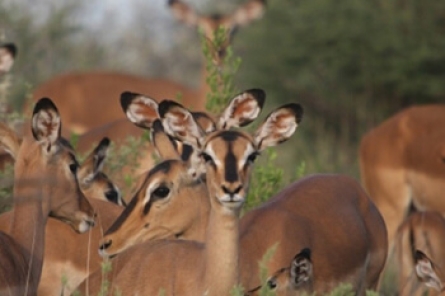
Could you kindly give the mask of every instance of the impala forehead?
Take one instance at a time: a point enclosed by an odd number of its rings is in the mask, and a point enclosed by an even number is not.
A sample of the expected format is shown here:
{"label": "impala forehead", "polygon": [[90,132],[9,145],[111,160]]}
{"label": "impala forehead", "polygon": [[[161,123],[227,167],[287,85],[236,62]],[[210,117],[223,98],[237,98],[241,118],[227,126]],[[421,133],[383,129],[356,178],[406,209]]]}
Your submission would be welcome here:
{"label": "impala forehead", "polygon": [[245,159],[252,153],[256,151],[252,139],[249,135],[236,131],[222,131],[211,135],[206,143],[204,151],[212,157],[217,165],[222,164],[226,167],[236,164],[240,168],[244,163]]}

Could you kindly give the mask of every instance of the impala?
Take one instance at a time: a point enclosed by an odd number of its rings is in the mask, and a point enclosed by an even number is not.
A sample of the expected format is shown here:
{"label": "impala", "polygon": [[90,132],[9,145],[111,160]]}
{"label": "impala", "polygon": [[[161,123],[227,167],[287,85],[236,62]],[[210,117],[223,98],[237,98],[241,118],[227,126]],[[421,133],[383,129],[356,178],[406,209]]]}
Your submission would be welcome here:
{"label": "impala", "polygon": [[[440,270],[442,266],[438,266],[426,255],[422,252],[416,249],[415,255],[416,273],[420,281],[421,281],[428,287],[430,287],[438,291],[437,295],[445,295],[444,282],[443,277],[443,271]],[[433,295],[432,293],[427,295]]]}
{"label": "impala", "polygon": [[34,109],[32,119],[32,137],[25,137],[20,144],[11,130],[1,123],[0,129],[2,133],[0,143],[6,150],[15,153],[14,187],[13,194],[13,208],[9,234],[0,231],[0,291],[2,295],[35,295],[41,277],[44,249],[44,234],[46,222],[50,215],[63,221],[79,232],[86,232],[94,224],[93,215],[93,209],[80,190],[75,174],[78,165],[72,150],[67,148],[60,140],[60,134],[61,122],[57,109],[50,99],[45,98],[38,101]]}
{"label": "impala", "polygon": [[[254,136],[238,131],[215,131],[205,136],[191,115],[182,122],[187,125],[181,134],[193,148],[198,150],[207,159],[206,180],[210,207],[204,244],[193,241],[182,240],[160,241],[138,245],[121,254],[112,261],[111,290],[118,289],[124,294],[157,295],[163,288],[167,294],[192,295],[229,295],[230,291],[238,282],[238,240],[239,236],[238,220],[248,187],[251,167],[257,154],[265,148],[279,144],[289,138],[298,127],[300,105],[292,104],[275,110],[258,129]],[[152,209],[172,202],[184,186],[194,186],[197,181],[189,172],[187,163],[180,160],[167,160],[154,167],[144,183],[123,214],[119,219],[131,218],[146,214]],[[110,256],[109,249],[114,243],[109,230],[107,238],[99,248],[103,256]],[[95,293],[100,286],[101,274],[97,272],[89,278],[90,292]],[[122,226],[114,225],[113,229],[117,230]],[[194,203],[193,207],[200,207],[199,203]],[[83,292],[86,284],[79,288]],[[151,224],[146,224],[145,228],[150,228]]]}
{"label": "impala", "polygon": [[[428,255],[438,267],[443,267],[445,263],[445,220],[440,213],[428,211],[426,212],[415,212],[408,217],[400,227],[397,233],[395,241],[395,248],[397,257],[398,269],[398,279],[399,295],[424,295],[428,288],[422,284],[422,277],[416,276],[416,249]],[[433,289],[429,289],[428,295],[434,295],[439,294]]]}
{"label": "impala", "polygon": [[[244,287],[258,286],[258,261],[274,243],[280,242],[274,258],[269,265],[269,270],[276,270],[289,263],[296,250],[308,247],[314,251],[314,262],[322,262],[328,266],[343,265],[341,270],[328,268],[319,270],[314,278],[313,285],[305,289],[311,291],[324,292],[343,282],[351,283],[355,291],[362,293],[367,289],[376,289],[386,258],[387,239],[386,227],[378,210],[355,180],[342,175],[315,175],[293,183],[257,209],[248,213],[242,218],[240,226],[241,264],[241,279]],[[181,140],[185,123],[183,118],[190,118],[189,112],[175,102],[162,102],[159,107],[166,131]],[[354,236],[354,242],[346,249],[338,238]],[[317,246],[329,241],[330,250],[317,252]],[[317,229],[317,236],[307,236],[306,228]],[[324,220],[319,219],[320,212],[326,215]],[[351,213],[347,218],[342,215],[347,212]],[[271,234],[264,237],[264,231]],[[338,255],[329,255],[329,251]],[[366,240],[370,244],[362,244]],[[348,258],[347,262],[340,258]],[[277,114],[275,120],[280,120]],[[337,221],[343,221],[340,225]]]}
{"label": "impala", "polygon": [[445,133],[439,128],[445,124],[445,105],[432,105],[414,106],[401,111],[370,131],[362,138],[360,146],[360,166],[362,183],[372,199],[382,214],[388,229],[389,247],[393,245],[394,235],[406,216],[411,206],[421,211],[430,210],[445,213],[445,199],[441,198],[445,188],[445,177],[444,162],[445,158],[444,141]]}
{"label": "impala", "polygon": [[[64,292],[69,293],[91,272],[99,268],[102,260],[95,250],[106,229],[108,229],[121,212],[122,208],[111,204],[110,202],[122,204],[122,199],[118,190],[105,174],[101,171],[109,143],[109,139],[104,139],[76,170],[77,177],[81,190],[88,199],[98,215],[96,219],[97,225],[87,233],[77,234],[66,224],[52,218],[48,219],[45,230],[45,242],[44,259],[41,279],[38,288],[37,295],[47,296],[52,295],[57,296]],[[1,133],[3,140],[17,145],[9,145],[12,156],[17,155],[19,140],[12,130],[3,129]],[[8,232],[12,217],[12,212],[7,212],[0,215],[0,230]],[[60,140],[68,149],[72,149],[67,141]]]}
{"label": "impala", "polygon": [[[107,135],[114,143],[119,139],[114,137],[107,126],[102,126],[116,120],[122,119],[122,124],[126,125],[125,120],[119,107],[114,101],[124,90],[131,90],[135,92],[149,94],[156,98],[175,98],[179,93],[185,105],[198,110],[205,110],[206,95],[210,88],[206,85],[207,72],[204,60],[202,61],[200,86],[196,89],[162,78],[151,78],[111,72],[104,72],[70,73],[58,76],[41,85],[35,90],[33,95],[34,99],[44,96],[48,96],[61,99],[56,102],[70,132],[78,134],[82,134],[94,128],[100,127],[102,131],[95,140],[99,140]],[[187,25],[201,29],[208,40],[213,40],[214,30],[221,26],[227,30],[228,38],[227,47],[231,42],[231,37],[238,27],[244,26],[261,17],[265,6],[264,0],[250,0],[229,15],[202,16],[195,11],[185,3],[179,0],[169,0],[168,3],[175,17]],[[138,129],[129,126],[125,136],[130,135],[139,137],[141,133]],[[224,49],[217,53],[221,59],[226,54]],[[107,108],[104,108],[104,100],[108,100]]]}

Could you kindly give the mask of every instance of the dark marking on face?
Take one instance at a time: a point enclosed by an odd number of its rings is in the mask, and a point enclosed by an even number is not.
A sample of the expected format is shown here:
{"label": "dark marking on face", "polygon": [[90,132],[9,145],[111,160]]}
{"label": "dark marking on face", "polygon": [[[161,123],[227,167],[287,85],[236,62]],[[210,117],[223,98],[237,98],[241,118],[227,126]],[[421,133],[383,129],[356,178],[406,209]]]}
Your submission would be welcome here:
{"label": "dark marking on face", "polygon": [[187,144],[183,144],[183,149],[181,155],[181,159],[184,161],[188,161],[190,158],[193,152],[193,147]]}
{"label": "dark marking on face", "polygon": [[237,161],[237,160],[233,152],[233,148],[232,144],[234,143],[229,143],[229,149],[224,161],[225,169],[225,180],[228,182],[232,183],[238,180]]}
{"label": "dark marking on face", "polygon": [[145,205],[143,210],[143,214],[146,215],[147,215],[150,210],[153,203],[153,199],[150,198],[148,202]]}
{"label": "dark marking on face", "polygon": [[121,227],[123,223],[129,216],[135,208],[138,202],[138,200],[137,196],[135,196],[121,214],[112,225],[106,232],[105,235],[108,235],[116,231]]}

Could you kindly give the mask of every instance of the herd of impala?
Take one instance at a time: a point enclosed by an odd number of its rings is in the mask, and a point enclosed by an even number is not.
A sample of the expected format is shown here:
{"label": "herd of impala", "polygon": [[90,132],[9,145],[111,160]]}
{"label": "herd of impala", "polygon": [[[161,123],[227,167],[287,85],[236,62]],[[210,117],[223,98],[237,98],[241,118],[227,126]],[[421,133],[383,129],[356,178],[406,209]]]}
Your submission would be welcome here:
{"label": "herd of impala", "polygon": [[[29,118],[18,131],[0,121],[0,168],[8,161],[14,163],[13,210],[0,215],[0,295],[99,295],[107,282],[106,295],[229,295],[234,286],[241,285],[247,295],[259,295],[262,288],[259,263],[268,250],[273,249],[272,257],[266,264],[269,275],[267,286],[279,295],[325,294],[342,284],[349,284],[356,295],[365,295],[366,290],[378,290],[388,257],[394,248],[399,275],[398,288],[399,295],[422,295],[427,288],[430,296],[445,292],[445,221],[441,214],[445,212],[444,186],[445,172],[445,134],[437,126],[445,123],[445,106],[437,105],[419,106],[404,110],[364,135],[359,150],[362,186],[353,178],[336,174],[315,174],[292,183],[259,207],[240,216],[249,186],[252,165],[263,150],[284,142],[292,136],[302,121],[303,109],[299,104],[289,103],[271,111],[252,134],[239,129],[258,119],[266,98],[262,89],[249,89],[234,96],[220,114],[203,113],[207,90],[205,66],[200,89],[191,89],[169,80],[144,78],[108,72],[66,74],[55,78],[37,88],[34,93],[35,104],[24,112]],[[141,154],[132,196],[123,197],[117,186],[102,172],[110,140],[121,145],[127,136],[141,136],[145,128],[151,135],[151,142],[139,147]],[[200,15],[180,0],[169,0],[168,4],[177,18],[187,24],[201,28],[207,39],[212,39],[215,28],[223,25],[231,35],[236,28],[262,17],[266,0],[250,0],[230,15],[208,17]],[[0,45],[0,79],[11,69],[17,51],[15,44]],[[75,150],[64,137],[74,132],[82,134]],[[159,101],[153,98],[175,98],[178,92],[182,94],[182,104],[166,99]],[[77,162],[76,154],[92,150],[82,163]],[[105,274],[100,265],[105,261],[112,267]],[[152,152],[161,160],[155,163]]]}

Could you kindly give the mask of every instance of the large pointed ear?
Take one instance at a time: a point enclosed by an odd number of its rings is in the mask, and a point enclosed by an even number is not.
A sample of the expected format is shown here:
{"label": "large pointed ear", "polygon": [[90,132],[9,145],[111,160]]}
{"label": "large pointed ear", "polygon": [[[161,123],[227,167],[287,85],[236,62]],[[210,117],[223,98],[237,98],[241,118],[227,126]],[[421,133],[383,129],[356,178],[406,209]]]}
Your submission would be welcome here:
{"label": "large pointed ear", "polygon": [[195,120],[203,132],[207,134],[216,130],[217,126],[215,122],[211,116],[204,112],[191,112],[192,115]]}
{"label": "large pointed ear", "polygon": [[247,25],[253,21],[259,19],[263,16],[266,6],[266,0],[251,0],[246,3],[235,10],[231,17],[231,21],[238,26],[243,26]]}
{"label": "large pointed ear", "polygon": [[435,270],[434,264],[432,262],[422,251],[416,250],[415,255],[415,259],[416,263],[415,267],[417,276],[426,286],[433,288],[439,291],[442,291],[443,284],[441,280]]}
{"label": "large pointed ear", "polygon": [[246,125],[250,123],[258,117],[263,107],[265,99],[265,92],[260,89],[250,89],[239,94],[234,97],[229,103],[229,104],[222,113],[219,118],[217,125],[218,129],[229,129],[233,127],[241,127]]}
{"label": "large pointed ear", "polygon": [[161,121],[159,119],[154,122],[151,135],[151,139],[158,154],[162,160],[173,159],[181,159],[180,155],[178,151],[179,147],[177,145],[176,141],[173,139],[165,132]]}
{"label": "large pointed ear", "polygon": [[153,99],[143,95],[135,93],[129,92],[123,92],[120,99],[121,105],[124,112],[129,120],[136,125],[143,128],[147,129],[151,129],[154,121],[159,118],[158,111],[158,103]]}
{"label": "large pointed ear", "polygon": [[102,170],[104,163],[108,150],[110,144],[110,140],[105,137],[99,143],[96,147],[87,157],[80,167],[77,174],[79,181],[82,185],[90,184],[98,173]]}
{"label": "large pointed ear", "polygon": [[48,153],[54,145],[56,141],[60,138],[61,130],[61,121],[58,110],[53,102],[48,98],[41,98],[36,104],[33,111],[32,120],[32,134],[35,140],[39,142],[45,148]]}
{"label": "large pointed ear", "polygon": [[204,133],[195,120],[191,112],[180,104],[174,101],[168,100],[164,100],[159,104],[159,108],[158,110],[166,133],[177,139],[190,145],[194,148],[199,150],[201,146],[204,135]]}
{"label": "large pointed ear", "polygon": [[268,147],[274,146],[288,140],[292,136],[302,119],[303,109],[299,104],[291,103],[283,106],[271,112],[257,130],[254,136],[254,139],[258,150],[262,150]]}
{"label": "large pointed ear", "polygon": [[19,150],[21,142],[18,136],[15,131],[5,124],[1,122],[0,123],[0,148],[2,148],[15,159]]}
{"label": "large pointed ear", "polygon": [[8,44],[4,44],[0,45],[0,73],[4,73],[9,72],[9,71],[12,67],[17,53],[17,47],[12,43],[6,43]]}
{"label": "large pointed ear", "polygon": [[313,274],[313,268],[311,258],[311,251],[309,248],[305,248],[295,256],[290,268],[290,277],[291,281],[295,288],[299,287],[308,282],[312,278]]}
{"label": "large pointed ear", "polygon": [[169,6],[172,11],[174,16],[180,21],[187,25],[192,26],[197,26],[201,17],[201,16],[196,13],[194,9],[193,9],[183,2],[179,0],[169,0],[168,3]]}

